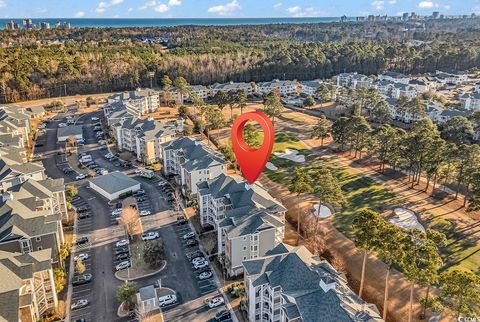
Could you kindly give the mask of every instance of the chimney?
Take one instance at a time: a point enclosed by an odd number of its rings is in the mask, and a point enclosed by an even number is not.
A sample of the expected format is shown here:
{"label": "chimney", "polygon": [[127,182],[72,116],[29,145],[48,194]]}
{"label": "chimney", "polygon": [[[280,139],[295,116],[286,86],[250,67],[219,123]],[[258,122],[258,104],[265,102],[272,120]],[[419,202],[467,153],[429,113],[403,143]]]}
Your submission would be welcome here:
{"label": "chimney", "polygon": [[320,286],[325,293],[326,293],[330,290],[335,290],[336,286],[336,284],[334,280],[332,279],[328,279],[328,278],[324,280],[324,278],[323,277],[320,281]]}
{"label": "chimney", "polygon": [[251,189],[253,187],[251,185],[246,182],[245,184],[245,188],[247,191]]}

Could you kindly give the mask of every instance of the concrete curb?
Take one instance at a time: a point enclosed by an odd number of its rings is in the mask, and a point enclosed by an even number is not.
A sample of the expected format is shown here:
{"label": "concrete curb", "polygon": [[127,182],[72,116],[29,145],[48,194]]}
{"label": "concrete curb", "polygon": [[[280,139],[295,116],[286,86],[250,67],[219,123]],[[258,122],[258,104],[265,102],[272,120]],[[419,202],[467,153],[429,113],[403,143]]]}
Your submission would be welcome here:
{"label": "concrete curb", "polygon": [[138,280],[143,278],[152,276],[157,274],[162,271],[166,267],[167,263],[167,261],[165,260],[161,268],[160,267],[157,271],[147,274],[138,277],[132,278],[124,278],[120,277],[116,274],[120,273],[118,272],[115,273],[115,278],[122,281],[133,281]]}

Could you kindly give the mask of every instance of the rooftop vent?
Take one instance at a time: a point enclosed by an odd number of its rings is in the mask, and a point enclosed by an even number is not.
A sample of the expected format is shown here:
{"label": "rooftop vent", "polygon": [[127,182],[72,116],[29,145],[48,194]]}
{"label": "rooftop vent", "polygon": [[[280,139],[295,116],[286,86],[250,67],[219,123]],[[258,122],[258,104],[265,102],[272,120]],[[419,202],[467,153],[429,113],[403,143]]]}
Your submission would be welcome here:
{"label": "rooftop vent", "polygon": [[328,291],[336,288],[336,283],[333,281],[324,281],[324,279],[321,279],[320,282],[320,286],[325,293],[329,292]]}

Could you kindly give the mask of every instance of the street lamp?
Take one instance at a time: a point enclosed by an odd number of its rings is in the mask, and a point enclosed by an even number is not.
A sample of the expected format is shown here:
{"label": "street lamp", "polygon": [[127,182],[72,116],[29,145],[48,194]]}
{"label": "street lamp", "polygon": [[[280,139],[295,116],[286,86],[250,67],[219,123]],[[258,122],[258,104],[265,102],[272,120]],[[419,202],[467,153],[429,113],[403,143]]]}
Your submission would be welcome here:
{"label": "street lamp", "polygon": [[150,78],[150,88],[153,88],[153,79],[155,76],[155,71],[156,70],[153,69],[149,70],[148,75]]}

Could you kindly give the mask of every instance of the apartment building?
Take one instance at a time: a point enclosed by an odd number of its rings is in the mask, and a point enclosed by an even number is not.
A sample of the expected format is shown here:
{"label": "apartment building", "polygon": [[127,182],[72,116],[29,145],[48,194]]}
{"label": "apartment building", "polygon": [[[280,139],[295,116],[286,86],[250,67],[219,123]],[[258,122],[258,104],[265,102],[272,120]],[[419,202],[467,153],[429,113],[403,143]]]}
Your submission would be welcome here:
{"label": "apartment building", "polygon": [[302,93],[309,96],[314,96],[316,91],[322,86],[323,86],[323,82],[321,81],[304,81],[300,83],[300,93]]}
{"label": "apartment building", "polygon": [[0,134],[7,134],[18,135],[22,137],[22,141],[28,145],[28,136],[31,131],[30,117],[22,112],[24,111],[22,108],[14,106],[2,106],[0,109]]}
{"label": "apartment building", "polygon": [[298,94],[300,85],[295,79],[294,81],[288,80],[280,80],[276,79],[269,82],[262,82],[257,84],[257,93],[261,95],[270,94],[268,93],[275,92],[281,96],[285,96],[289,95]]}
{"label": "apartment building", "polygon": [[178,185],[182,187],[182,191],[184,195],[197,194],[197,184],[215,178],[224,173],[227,169],[227,164],[223,156],[205,144],[188,137],[182,137],[162,145],[163,156],[162,159],[164,173],[167,175],[174,175]]}
{"label": "apartment building", "polygon": [[312,255],[304,246],[294,247],[284,244],[279,244],[262,257],[243,261],[244,277],[244,282],[248,303],[248,317],[250,322],[291,322],[342,321],[364,321],[379,322],[383,321],[376,306],[366,302],[360,298],[348,287],[347,280],[344,274],[338,272],[326,261],[317,256]]}
{"label": "apartment building", "polygon": [[150,89],[143,89],[139,88],[134,91],[126,92],[119,96],[120,100],[130,104],[125,104],[128,113],[136,117],[140,117],[146,114],[154,112],[159,108],[160,104],[160,94],[158,91]]}
{"label": "apartment building", "polygon": [[447,71],[449,72],[437,70],[434,76],[437,81],[438,82],[444,85],[448,84],[452,84],[457,85],[467,82],[468,78],[468,74],[464,72],[458,71]]}
{"label": "apartment building", "polygon": [[57,307],[58,303],[58,299],[55,287],[51,260],[52,254],[51,248],[25,253],[0,251],[0,320],[7,321],[35,322],[40,320],[43,314],[48,310]]}
{"label": "apartment building", "polygon": [[406,96],[410,99],[417,97],[417,91],[415,87],[401,83],[397,83],[386,80],[382,80],[377,82],[373,85],[378,91],[382,95],[393,98],[398,99],[402,96]]}
{"label": "apartment building", "polygon": [[399,83],[403,84],[408,85],[410,81],[410,78],[407,76],[401,73],[389,71],[386,72],[378,76],[379,81],[380,80],[383,80],[395,83]]}
{"label": "apartment building", "polygon": [[[45,170],[41,162],[21,163],[13,162],[10,160],[6,161],[0,158],[0,193],[2,193],[11,187],[22,183],[30,179],[37,180],[42,180],[46,179]],[[6,163],[9,162],[10,164]]]}
{"label": "apartment building", "polygon": [[227,92],[234,91],[232,92],[237,92],[241,90],[245,91],[247,94],[247,96],[252,96],[254,93],[254,88],[251,83],[247,83],[243,82],[240,83],[230,82],[229,83],[225,83],[221,84],[220,83],[216,83],[210,86],[210,96],[213,97],[220,91]]}
{"label": "apartment building", "polygon": [[127,106],[131,104],[127,102],[119,101],[117,102],[113,102],[106,105],[103,110],[107,125],[109,127],[117,123],[122,123],[127,120],[135,118],[129,113],[128,109],[132,109],[131,107],[127,109]]}
{"label": "apartment building", "polygon": [[66,204],[63,185],[63,179],[35,181],[30,179],[23,183],[12,187],[2,194],[2,200],[0,200],[0,251],[27,253],[47,249],[51,249],[53,263],[60,263],[59,254],[60,246],[64,243],[64,239],[61,220],[64,213],[66,213]]}
{"label": "apartment building", "polygon": [[113,136],[116,140],[117,146],[119,150],[123,150],[130,151],[136,154],[137,160],[148,164],[154,163],[160,160],[162,155],[161,150],[161,145],[172,140],[175,136],[176,132],[176,125],[172,124],[165,124],[150,118],[144,120],[134,117],[132,118],[124,118],[123,121],[118,122],[111,125],[111,129]]}
{"label": "apartment building", "polygon": [[242,261],[262,257],[270,250],[283,241],[284,236],[285,224],[283,218],[279,218],[279,216],[264,209],[253,208],[249,211],[241,207],[240,209],[228,211],[225,219],[221,220],[218,225],[217,236],[219,247],[219,254],[224,254],[224,262],[226,270],[229,276],[237,276],[243,272]]}
{"label": "apartment building", "polygon": [[354,73],[342,73],[336,76],[337,82],[337,87],[341,86],[348,89],[356,89],[364,87],[370,87],[372,84],[372,80],[368,77],[365,75],[356,73],[355,71]]}
{"label": "apartment building", "polygon": [[466,110],[472,111],[480,109],[480,89],[479,89],[474,92],[461,94],[459,98],[462,108]]}
{"label": "apartment building", "polygon": [[[194,93],[198,98],[205,100],[207,99],[210,93],[210,91],[206,86],[200,85],[190,85],[189,88],[190,92]],[[189,96],[187,95],[186,94],[185,100],[190,100]]]}

